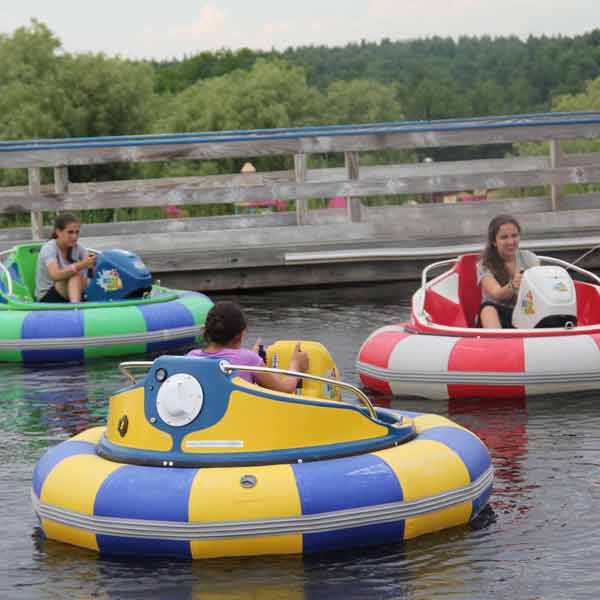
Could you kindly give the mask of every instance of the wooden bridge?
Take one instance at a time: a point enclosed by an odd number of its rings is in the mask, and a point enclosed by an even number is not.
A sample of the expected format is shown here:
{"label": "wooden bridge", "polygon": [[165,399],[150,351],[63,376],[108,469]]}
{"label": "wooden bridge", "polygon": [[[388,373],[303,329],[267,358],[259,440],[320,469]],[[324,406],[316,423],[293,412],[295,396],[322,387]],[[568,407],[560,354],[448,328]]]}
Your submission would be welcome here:
{"label": "wooden bridge", "polygon": [[[123,247],[139,253],[162,283],[207,291],[416,278],[423,265],[433,259],[481,248],[490,217],[502,212],[513,213],[523,225],[525,247],[569,259],[600,243],[600,193],[564,194],[566,184],[592,184],[600,181],[600,153],[570,154],[563,151],[564,140],[600,138],[600,112],[586,112],[322,127],[97,138],[9,141],[0,142],[0,169],[27,169],[29,186],[0,188],[0,214],[31,213],[31,229],[0,229],[0,250],[25,240],[46,238],[50,230],[42,224],[43,211],[224,204],[271,200],[294,200],[295,211],[263,214],[118,222],[83,225],[84,243],[94,248]],[[248,160],[267,155],[293,156],[294,170],[127,181],[70,183],[68,169],[74,165],[237,158]],[[372,165],[381,150],[421,150],[434,148],[510,144],[519,142],[547,142],[547,154],[529,157]],[[467,203],[445,204],[430,201],[443,194],[460,190],[525,190],[544,185],[548,194]],[[310,155],[344,155],[344,168],[309,168]],[[310,198],[346,197],[346,208],[309,209]],[[419,196],[419,204],[367,205],[370,198]],[[52,169],[55,181],[50,185],[42,185],[42,170]],[[600,252],[581,264],[593,268],[600,266]]]}

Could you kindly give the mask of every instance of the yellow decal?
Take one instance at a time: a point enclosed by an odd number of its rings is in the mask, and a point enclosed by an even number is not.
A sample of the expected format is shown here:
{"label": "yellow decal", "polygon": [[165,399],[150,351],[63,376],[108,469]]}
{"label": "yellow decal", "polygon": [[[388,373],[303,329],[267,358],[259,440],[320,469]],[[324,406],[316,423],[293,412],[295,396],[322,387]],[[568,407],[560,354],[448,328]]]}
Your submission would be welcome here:
{"label": "yellow decal", "polygon": [[117,291],[123,288],[123,284],[118,271],[114,269],[107,269],[103,270],[97,275],[96,282],[98,286],[107,292],[112,292]]}
{"label": "yellow decal", "polygon": [[535,314],[536,310],[534,302],[534,298],[533,293],[529,290],[521,302],[521,306],[522,310],[525,315],[531,315]]}

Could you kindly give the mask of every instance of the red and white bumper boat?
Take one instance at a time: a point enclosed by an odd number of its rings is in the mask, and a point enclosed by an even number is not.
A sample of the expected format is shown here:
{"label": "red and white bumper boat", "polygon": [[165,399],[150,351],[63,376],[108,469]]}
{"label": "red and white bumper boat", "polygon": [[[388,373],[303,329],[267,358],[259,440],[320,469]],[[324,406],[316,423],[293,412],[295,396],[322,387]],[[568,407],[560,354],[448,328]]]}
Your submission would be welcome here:
{"label": "red and white bumper boat", "polygon": [[[514,329],[483,329],[474,327],[481,300],[481,293],[476,281],[477,254],[467,254],[458,258],[434,263],[423,269],[421,286],[413,296],[411,321],[379,328],[362,344],[357,361],[357,367],[363,386],[389,395],[416,396],[433,399],[485,397],[490,398],[511,398],[553,393],[600,389],[600,278],[590,272],[555,258],[538,256],[543,266],[528,269],[524,274],[513,316]],[[429,281],[428,274],[441,267],[451,268]],[[567,269],[584,277],[584,281],[572,281]]]}

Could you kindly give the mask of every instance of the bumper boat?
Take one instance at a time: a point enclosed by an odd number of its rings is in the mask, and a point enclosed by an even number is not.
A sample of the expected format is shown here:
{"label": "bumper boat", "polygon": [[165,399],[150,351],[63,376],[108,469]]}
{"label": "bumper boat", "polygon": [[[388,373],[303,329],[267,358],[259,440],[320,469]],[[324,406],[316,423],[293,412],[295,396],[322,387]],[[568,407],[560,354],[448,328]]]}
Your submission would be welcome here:
{"label": "bumper boat", "polygon": [[163,352],[173,348],[191,346],[199,339],[206,315],[212,304],[211,300],[201,293],[172,290],[153,283],[150,272],[138,256],[123,250],[109,250],[98,252],[96,266],[86,290],[87,301],[78,304],[64,303],[49,304],[35,301],[35,274],[41,243],[31,243],[17,246],[0,254],[0,333],[0,362],[16,362],[33,363],[63,361],[80,361],[101,357]]}
{"label": "bumper boat", "polygon": [[[494,478],[488,450],[474,434],[441,416],[401,412],[373,407],[362,391],[340,380],[313,374],[322,365],[321,373],[333,373],[326,350],[314,342],[301,342],[310,355],[311,373],[299,374],[271,367],[249,368],[209,358],[162,356],[152,362],[121,363],[121,368],[135,383],[110,398],[107,426],[91,428],[45,452],[33,472],[32,502],[47,538],[97,551],[104,555],[169,556],[189,559],[268,554],[313,553],[345,548],[401,542],[420,535],[469,522],[486,506]],[[237,374],[242,370],[265,370],[302,376],[301,394],[277,393],[250,383]],[[339,389],[355,394],[360,403],[340,401]],[[136,381],[133,368],[148,369],[142,381]],[[294,342],[278,342],[287,344],[290,355]]]}
{"label": "bumper boat", "polygon": [[[513,329],[481,329],[474,325],[481,301],[481,293],[476,281],[477,253],[428,265],[423,271],[421,286],[413,296],[411,321],[380,328],[370,335],[359,350],[357,367],[363,386],[389,395],[416,396],[432,399],[501,398],[520,398],[542,394],[600,389],[600,279],[589,271],[555,258],[538,256],[542,265],[525,270],[513,313]],[[429,272],[442,267],[449,269],[428,281]],[[569,275],[569,270],[578,274],[575,281]]]}

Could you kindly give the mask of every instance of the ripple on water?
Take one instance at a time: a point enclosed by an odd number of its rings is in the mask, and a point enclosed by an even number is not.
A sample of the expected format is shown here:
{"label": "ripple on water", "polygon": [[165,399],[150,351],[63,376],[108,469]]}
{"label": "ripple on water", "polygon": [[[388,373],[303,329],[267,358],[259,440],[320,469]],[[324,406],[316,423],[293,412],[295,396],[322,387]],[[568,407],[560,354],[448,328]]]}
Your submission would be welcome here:
{"label": "ripple on water", "polygon": [[[0,387],[0,516],[3,529],[1,554],[11,559],[0,561],[0,597],[5,598],[214,598],[392,598],[396,599],[489,598],[597,598],[598,582],[596,571],[600,558],[600,544],[595,537],[600,525],[600,393],[541,397],[524,401],[429,401],[401,398],[378,400],[393,407],[446,415],[480,436],[490,449],[497,477],[490,502],[496,517],[482,528],[460,527],[396,545],[311,557],[267,557],[186,562],[163,560],[113,560],[97,557],[94,553],[41,539],[29,501],[32,467],[47,447],[105,419],[108,396],[126,383],[113,360],[88,364],[33,368],[4,364]],[[300,291],[265,292],[235,296],[245,306],[249,323],[248,342],[259,336],[268,344],[278,339],[312,339],[320,341],[331,351],[347,382],[358,384],[355,362],[359,346],[376,327],[408,319],[408,292],[395,284]]]}

